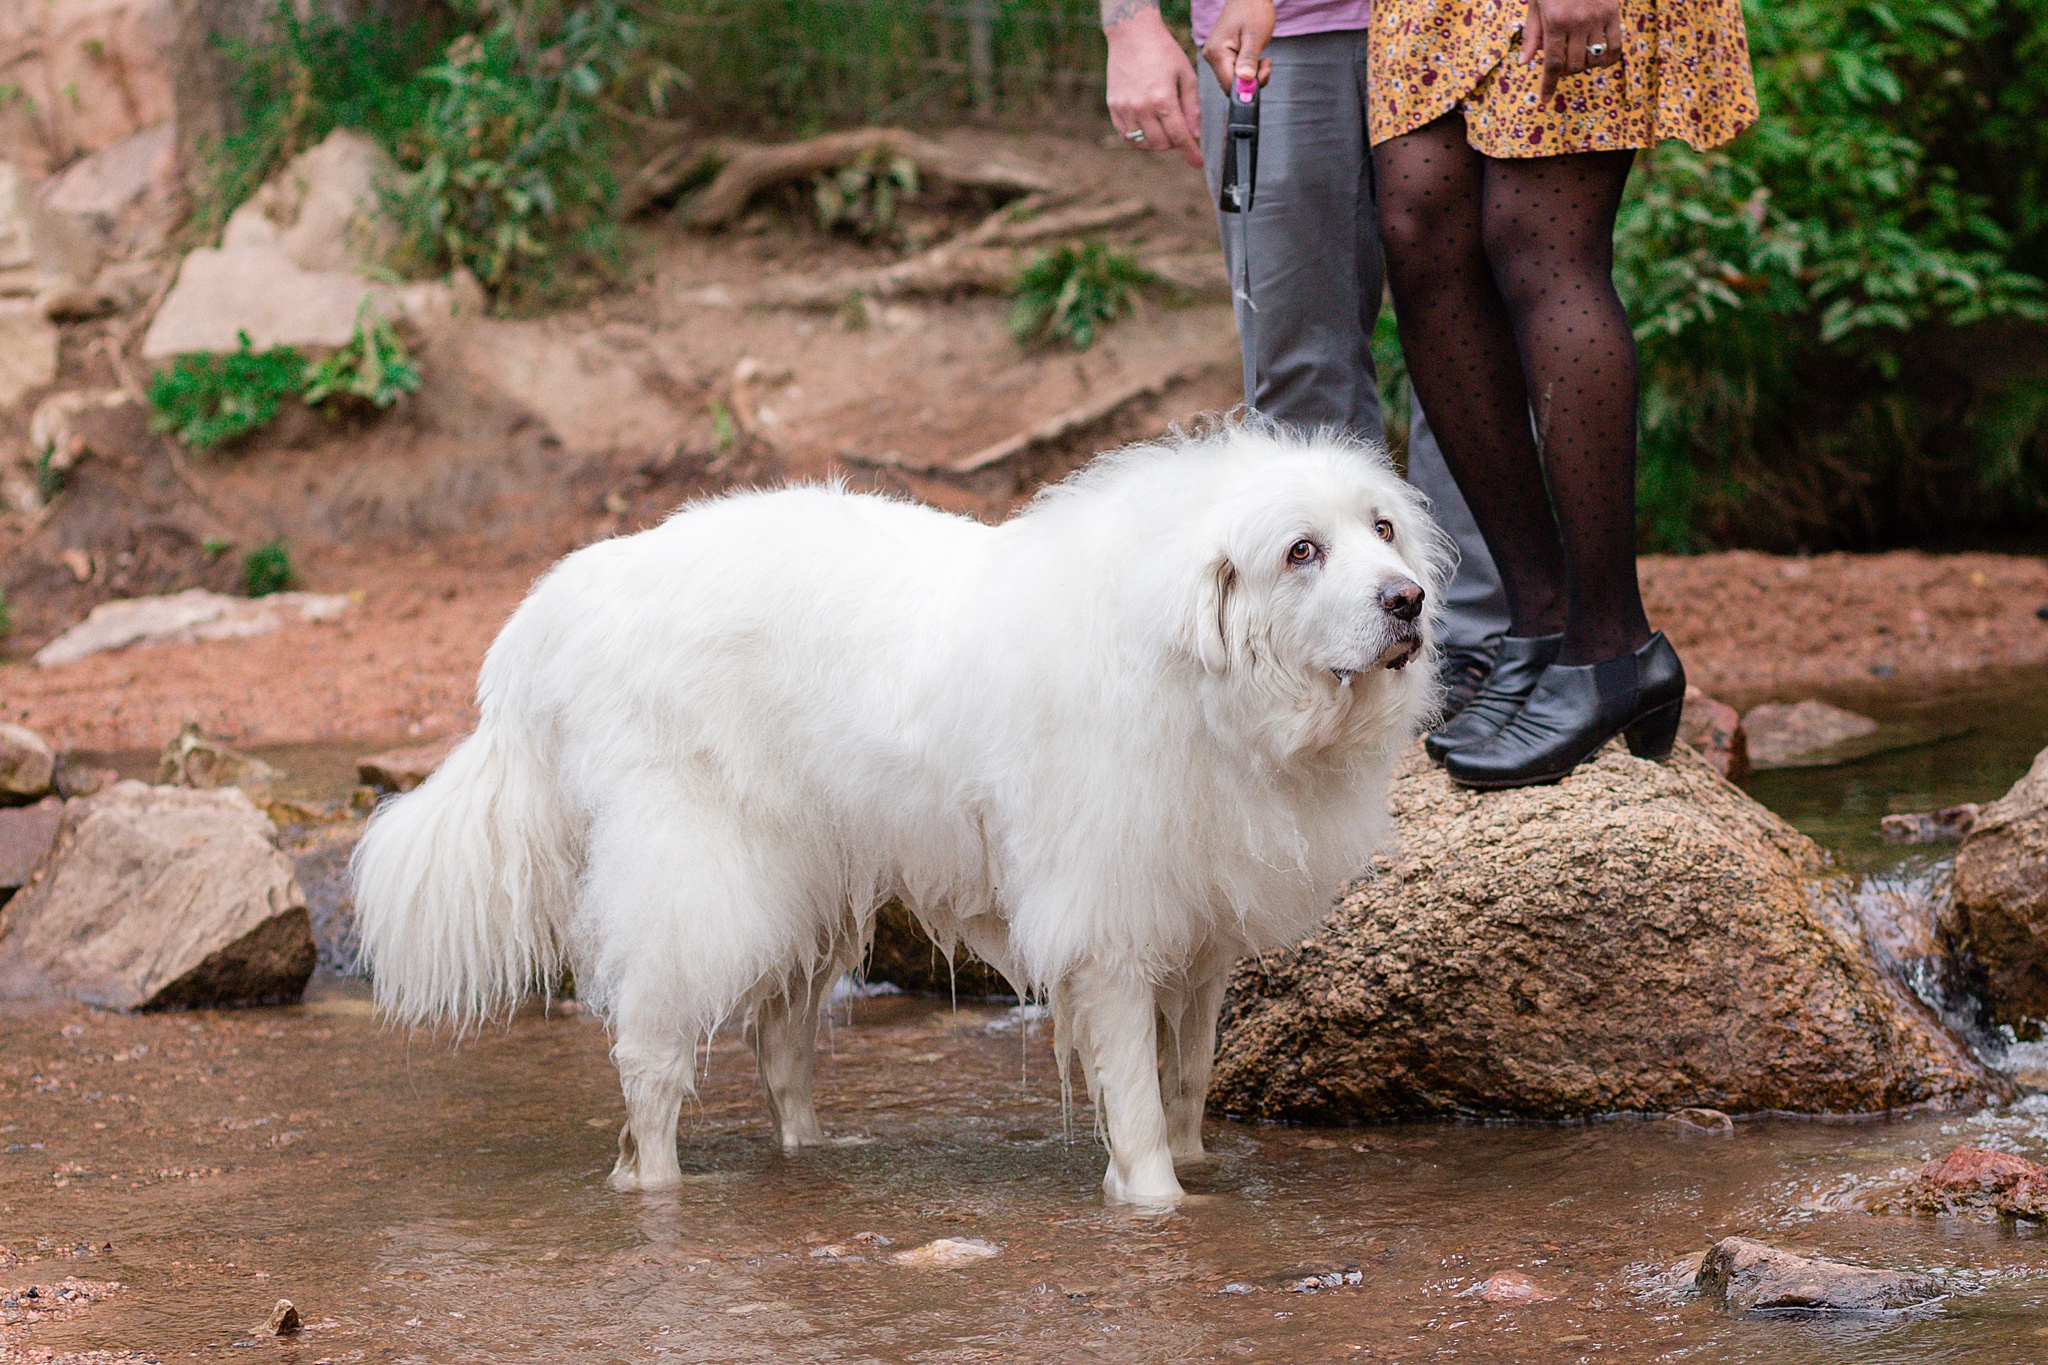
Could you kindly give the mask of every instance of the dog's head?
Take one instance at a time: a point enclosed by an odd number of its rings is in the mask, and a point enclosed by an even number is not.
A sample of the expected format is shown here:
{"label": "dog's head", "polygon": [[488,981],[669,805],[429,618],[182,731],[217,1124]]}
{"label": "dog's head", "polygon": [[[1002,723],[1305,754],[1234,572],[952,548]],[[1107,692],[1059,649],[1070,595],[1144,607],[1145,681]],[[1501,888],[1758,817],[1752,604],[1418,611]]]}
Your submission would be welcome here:
{"label": "dog's head", "polygon": [[1427,514],[1423,500],[1373,447],[1333,436],[1296,437],[1266,427],[1236,426],[1202,444],[1210,485],[1191,547],[1196,569],[1183,606],[1184,642],[1206,672],[1235,682],[1263,704],[1266,725],[1279,724],[1288,749],[1334,746],[1398,719],[1412,726],[1434,701],[1434,619],[1448,555],[1447,541]]}

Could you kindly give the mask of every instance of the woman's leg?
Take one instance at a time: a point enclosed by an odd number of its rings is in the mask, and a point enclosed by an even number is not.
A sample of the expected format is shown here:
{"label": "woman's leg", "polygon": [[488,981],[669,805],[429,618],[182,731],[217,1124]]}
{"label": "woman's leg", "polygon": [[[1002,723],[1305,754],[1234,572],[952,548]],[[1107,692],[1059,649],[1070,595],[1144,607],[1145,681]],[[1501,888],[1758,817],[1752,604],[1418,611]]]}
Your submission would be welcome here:
{"label": "woman's leg", "polygon": [[1374,175],[1382,241],[1409,372],[1447,463],[1496,562],[1509,600],[1512,636],[1550,636],[1566,628],[1565,560],[1531,431],[1529,398],[1513,320],[1496,280],[1483,233],[1488,161],[1467,145],[1463,116],[1455,112],[1374,148]]}
{"label": "woman's leg", "polygon": [[1514,331],[1562,539],[1568,604],[1559,664],[1590,664],[1634,651],[1651,636],[1638,588],[1635,552],[1635,489],[1637,357],[1629,321],[1612,282],[1612,241],[1616,211],[1634,156],[1632,150],[1484,161],[1483,226],[1485,250]]}

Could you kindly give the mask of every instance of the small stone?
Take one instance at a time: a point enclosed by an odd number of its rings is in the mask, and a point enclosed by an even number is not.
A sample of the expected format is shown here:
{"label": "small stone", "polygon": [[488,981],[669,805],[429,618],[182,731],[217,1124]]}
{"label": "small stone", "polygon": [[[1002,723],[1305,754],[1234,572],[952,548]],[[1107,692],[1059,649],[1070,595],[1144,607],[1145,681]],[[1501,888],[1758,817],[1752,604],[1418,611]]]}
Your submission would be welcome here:
{"label": "small stone", "polygon": [[279,770],[264,762],[207,737],[196,723],[188,721],[161,754],[157,784],[203,790],[268,783],[284,775]]}
{"label": "small stone", "polygon": [[1248,1283],[1240,1281],[1233,1281],[1224,1285],[1216,1292],[1220,1295],[1242,1296],[1256,1293],[1256,1287]]}
{"label": "small stone", "polygon": [[986,1240],[942,1238],[895,1254],[890,1258],[897,1265],[918,1269],[956,1269],[1000,1255],[1000,1248]]}
{"label": "small stone", "polygon": [[420,745],[387,751],[358,758],[356,764],[359,781],[370,787],[401,793],[412,791],[436,770],[465,736],[458,735]]}
{"label": "small stone", "polygon": [[1674,1111],[1668,1119],[1683,1132],[1690,1133],[1733,1136],[1735,1129],[1734,1122],[1728,1114],[1716,1109],[1701,1107],[1688,1107]]}
{"label": "small stone", "polygon": [[314,623],[336,620],[350,603],[346,596],[297,592],[271,594],[257,599],[237,598],[196,588],[169,595],[102,602],[85,619],[46,645],[32,657],[38,668],[61,666],[98,653],[141,645],[248,637],[277,629],[292,620]]}
{"label": "small stone", "polygon": [[1867,1268],[1822,1259],[1802,1257],[1754,1240],[1730,1237],[1716,1243],[1705,1257],[1694,1283],[1703,1295],[1731,1309],[1768,1313],[1869,1313],[1895,1311],[1939,1297],[1945,1292],[1939,1281],[1916,1273]]}
{"label": "small stone", "polygon": [[1525,1274],[1513,1271],[1497,1272],[1469,1292],[1483,1301],[1494,1303],[1525,1303],[1554,1301],[1559,1296],[1543,1288]]}
{"label": "small stone", "polygon": [[8,723],[0,723],[0,805],[16,805],[38,800],[53,790],[57,759],[53,749],[42,737],[26,727]]}
{"label": "small stone", "polygon": [[36,307],[32,300],[0,300],[0,412],[12,408],[31,392],[55,382],[57,371],[59,334],[57,329]]}
{"label": "small stone", "polygon": [[1958,843],[1970,832],[1980,812],[1978,803],[1966,803],[1929,812],[1893,814],[1881,817],[1880,832],[1886,842],[1900,844]]}
{"label": "small stone", "polygon": [[298,1311],[289,1299],[279,1299],[266,1322],[263,1330],[271,1336],[284,1336],[297,1334],[302,1329],[302,1321]]}
{"label": "small stone", "polygon": [[57,794],[66,799],[94,795],[119,780],[118,770],[83,764],[67,756],[58,760],[54,783]]}
{"label": "small stone", "polygon": [[1878,731],[1877,721],[1812,698],[1793,704],[1767,703],[1753,708],[1742,716],[1750,761],[1757,770],[1794,766],[1827,757],[1830,749]]}
{"label": "small stone", "polygon": [[1697,751],[1722,776],[1739,785],[1747,781],[1751,768],[1747,739],[1740,714],[1732,707],[1706,694],[1696,686],[1688,685],[1683,704],[1679,738]]}

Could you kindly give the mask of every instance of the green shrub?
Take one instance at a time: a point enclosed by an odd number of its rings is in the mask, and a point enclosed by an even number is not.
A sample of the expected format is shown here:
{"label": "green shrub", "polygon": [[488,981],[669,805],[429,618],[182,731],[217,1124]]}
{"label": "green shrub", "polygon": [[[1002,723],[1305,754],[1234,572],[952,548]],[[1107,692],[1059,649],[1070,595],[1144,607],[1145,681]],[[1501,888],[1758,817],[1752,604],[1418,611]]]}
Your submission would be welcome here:
{"label": "green shrub", "polygon": [[243,588],[249,597],[260,597],[288,590],[297,584],[298,578],[286,546],[281,540],[272,540],[252,550],[243,560],[241,574]]}
{"label": "green shrub", "polygon": [[372,17],[345,23],[316,4],[302,17],[291,0],[277,0],[264,41],[216,40],[233,67],[230,92],[235,124],[212,149],[208,191],[195,206],[195,224],[209,239],[283,161],[318,142],[337,127],[359,128],[387,142],[423,117],[427,92],[413,77],[438,46],[438,28],[423,22],[395,28]]}
{"label": "green shrub", "polygon": [[225,445],[271,422],[284,399],[298,394],[309,407],[351,402],[382,410],[419,387],[419,371],[391,324],[365,303],[348,343],[323,360],[310,364],[294,347],[282,346],[255,353],[246,333],[239,334],[239,351],[226,355],[197,354],[178,357],[169,368],[153,373],[147,396],[152,407],[151,428],[172,433],[181,443],[202,450]]}
{"label": "green shrub", "polygon": [[1670,143],[1643,159],[1617,227],[1617,277],[1636,323],[1644,377],[1639,498],[1643,539],[1654,548],[1687,550],[1734,543],[1774,548],[1858,548],[2025,532],[2048,519],[2048,261],[2048,0],[1953,0],[1942,6],[1896,7],[1874,0],[1754,0],[1745,8],[1764,119],[1727,148],[1704,154]]}
{"label": "green shrub", "polygon": [[543,49],[523,40],[518,15],[508,16],[483,33],[459,35],[419,78],[431,92],[422,117],[398,136],[393,147],[406,171],[386,197],[401,226],[400,269],[436,276],[465,266],[502,302],[534,303],[558,292],[567,270],[610,268],[616,257],[615,182],[608,169],[609,126],[600,116],[600,94],[623,75],[637,40],[637,29],[615,0],[600,0],[568,10]]}
{"label": "green shrub", "polygon": [[190,355],[178,357],[168,369],[157,371],[152,377],[147,396],[153,409],[151,428],[172,433],[182,444],[203,450],[226,444],[264,425],[274,418],[281,400],[303,390],[308,369],[298,350],[285,345],[254,353],[248,334],[239,334],[239,351],[226,355]]}
{"label": "green shrub", "polygon": [[383,410],[419,388],[419,370],[390,322],[365,304],[348,343],[327,358],[309,367],[304,377],[304,400],[310,407],[337,400],[351,400]]}
{"label": "green shrub", "polygon": [[1091,240],[1075,245],[1061,245],[1038,253],[1019,275],[1009,325],[1013,336],[1024,345],[1062,339],[1078,351],[1091,347],[1100,327],[1125,312],[1133,292],[1154,279],[1130,254],[1112,250],[1101,241]]}
{"label": "green shrub", "polygon": [[13,632],[13,622],[12,610],[4,591],[0,591],[0,639],[4,639]]}

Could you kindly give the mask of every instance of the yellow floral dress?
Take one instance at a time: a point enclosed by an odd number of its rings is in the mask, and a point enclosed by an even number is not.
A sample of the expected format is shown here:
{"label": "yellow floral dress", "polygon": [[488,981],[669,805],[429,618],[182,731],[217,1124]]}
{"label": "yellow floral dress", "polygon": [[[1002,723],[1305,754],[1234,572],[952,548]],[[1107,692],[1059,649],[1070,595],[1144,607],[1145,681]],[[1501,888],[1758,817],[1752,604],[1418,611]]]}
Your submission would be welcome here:
{"label": "yellow floral dress", "polygon": [[1562,78],[1549,103],[1537,105],[1542,66],[1522,62],[1519,43],[1525,0],[1375,0],[1369,39],[1368,92],[1371,142],[1375,145],[1423,126],[1455,108],[1463,108],[1470,146],[1488,157],[1511,158],[1648,147],[1673,136],[1700,150],[1727,142],[1759,117],[1740,0],[1620,0],[1626,39],[1622,62]]}

